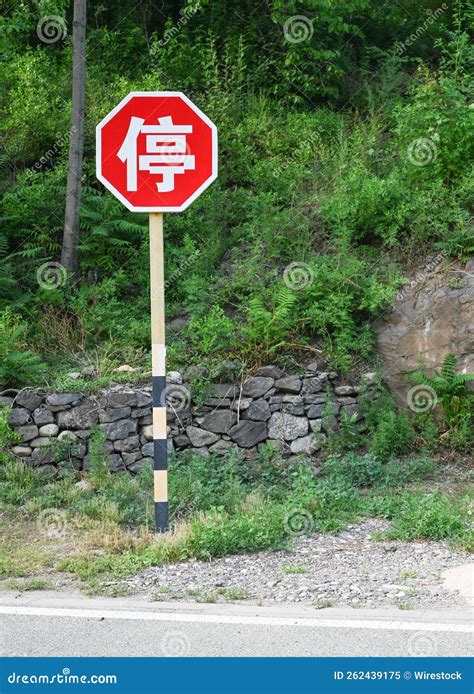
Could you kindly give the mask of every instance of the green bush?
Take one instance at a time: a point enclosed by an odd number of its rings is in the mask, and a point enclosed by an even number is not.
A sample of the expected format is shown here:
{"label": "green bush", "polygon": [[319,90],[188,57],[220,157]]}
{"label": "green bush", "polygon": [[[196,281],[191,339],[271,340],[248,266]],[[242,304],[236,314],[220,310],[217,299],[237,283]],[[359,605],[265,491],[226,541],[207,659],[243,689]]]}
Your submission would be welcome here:
{"label": "green bush", "polygon": [[37,355],[25,348],[28,343],[27,337],[30,327],[8,307],[0,315],[0,384],[6,386],[23,386],[38,380],[44,372],[46,367]]}

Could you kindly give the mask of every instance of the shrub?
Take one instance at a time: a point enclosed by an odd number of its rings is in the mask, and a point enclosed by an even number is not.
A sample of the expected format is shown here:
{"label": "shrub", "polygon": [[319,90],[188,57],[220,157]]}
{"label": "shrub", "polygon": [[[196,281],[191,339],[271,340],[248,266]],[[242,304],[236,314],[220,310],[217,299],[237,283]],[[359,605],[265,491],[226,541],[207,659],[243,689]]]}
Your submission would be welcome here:
{"label": "shrub", "polygon": [[46,367],[37,356],[26,348],[29,326],[20,317],[16,316],[11,308],[6,308],[0,315],[0,384],[7,386],[22,386],[32,382],[43,374]]}

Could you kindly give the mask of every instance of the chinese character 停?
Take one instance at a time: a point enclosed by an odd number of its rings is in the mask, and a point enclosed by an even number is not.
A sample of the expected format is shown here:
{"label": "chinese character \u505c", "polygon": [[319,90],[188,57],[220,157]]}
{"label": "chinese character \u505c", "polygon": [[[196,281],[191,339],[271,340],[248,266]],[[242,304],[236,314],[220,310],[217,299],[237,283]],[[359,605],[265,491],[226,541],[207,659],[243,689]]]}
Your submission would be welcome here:
{"label": "chinese character \u505c", "polygon": [[[132,116],[126,136],[117,155],[121,161],[127,163],[127,191],[137,191],[137,177],[138,171],[148,171],[152,174],[161,174],[163,181],[155,183],[159,192],[169,192],[174,190],[175,185],[174,176],[195,168],[195,156],[187,154],[186,134],[192,133],[192,125],[174,125],[171,116],[162,117],[158,119],[159,125],[144,125],[144,119]],[[146,154],[137,154],[137,143],[140,133],[146,134]]]}

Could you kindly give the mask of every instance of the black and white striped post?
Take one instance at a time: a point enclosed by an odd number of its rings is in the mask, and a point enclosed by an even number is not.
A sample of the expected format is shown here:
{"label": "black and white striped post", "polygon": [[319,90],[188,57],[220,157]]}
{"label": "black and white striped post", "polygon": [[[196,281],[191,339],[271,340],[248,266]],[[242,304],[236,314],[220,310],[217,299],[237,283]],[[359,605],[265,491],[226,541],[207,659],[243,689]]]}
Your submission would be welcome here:
{"label": "black and white striped post", "polygon": [[150,270],[152,373],[153,413],[154,489],[155,524],[158,532],[166,532],[169,528],[168,497],[167,433],[166,400],[166,357],[165,334],[164,267],[163,219],[163,213],[150,213],[149,218],[150,246]]}

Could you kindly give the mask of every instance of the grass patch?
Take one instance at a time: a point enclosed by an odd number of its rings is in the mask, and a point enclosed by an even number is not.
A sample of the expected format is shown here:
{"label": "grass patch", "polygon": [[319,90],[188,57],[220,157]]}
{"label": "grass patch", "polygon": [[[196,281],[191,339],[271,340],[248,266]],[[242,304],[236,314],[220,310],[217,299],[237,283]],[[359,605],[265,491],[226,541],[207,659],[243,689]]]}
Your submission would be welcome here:
{"label": "grass patch", "polygon": [[42,590],[52,589],[53,585],[48,581],[44,579],[38,578],[28,578],[22,581],[20,580],[9,580],[4,583],[2,587],[18,592],[22,592]]}
{"label": "grass patch", "polygon": [[288,574],[303,574],[308,572],[308,569],[304,567],[301,566],[297,566],[289,565],[287,566],[283,566],[281,569],[283,573]]}
{"label": "grass patch", "polygon": [[[204,560],[236,553],[285,548],[293,541],[293,520],[295,516],[303,517],[306,531],[334,532],[364,517],[375,516],[389,519],[393,525],[383,538],[407,540],[448,539],[465,549],[472,548],[472,532],[469,528],[471,506],[469,497],[442,490],[423,490],[417,484],[434,476],[435,462],[421,457],[390,460],[384,464],[371,454],[332,455],[323,464],[323,476],[316,476],[305,459],[285,461],[269,450],[251,468],[235,450],[222,458],[211,456],[206,459],[187,454],[170,460],[170,498],[172,530],[165,535],[155,534],[152,523],[152,472],[147,470],[134,477],[124,474],[109,474],[98,436],[92,446],[92,467],[88,477],[92,488],[84,490],[75,486],[79,476],[65,466],[61,467],[59,479],[49,482],[19,462],[9,461],[0,468],[0,501],[6,501],[7,513],[0,528],[3,538],[0,545],[0,576],[12,578],[35,575],[47,565],[51,570],[66,572],[86,583],[90,591],[101,591],[100,584],[117,581],[152,566],[194,558]],[[42,529],[38,519],[51,511],[61,527]],[[245,599],[239,594],[214,591],[204,599]],[[306,573],[305,567],[282,566],[282,573]],[[12,527],[23,527],[22,532],[11,532]],[[121,589],[108,586],[109,594]]]}

